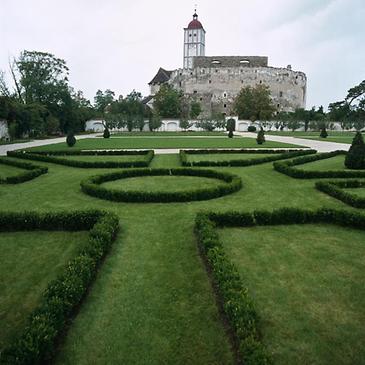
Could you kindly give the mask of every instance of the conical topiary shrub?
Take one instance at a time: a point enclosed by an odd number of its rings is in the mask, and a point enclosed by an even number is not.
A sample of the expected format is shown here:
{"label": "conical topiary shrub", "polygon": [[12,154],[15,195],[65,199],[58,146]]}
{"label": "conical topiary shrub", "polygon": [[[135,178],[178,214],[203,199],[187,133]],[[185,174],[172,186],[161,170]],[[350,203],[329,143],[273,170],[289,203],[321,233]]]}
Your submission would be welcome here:
{"label": "conical topiary shrub", "polygon": [[73,147],[75,145],[76,141],[76,139],[73,132],[69,132],[67,135],[66,142],[69,147]]}
{"label": "conical topiary shrub", "polygon": [[365,169],[365,146],[363,138],[361,132],[356,132],[356,134],[352,142],[352,144],[346,156],[345,161],[345,166],[350,169]]}
{"label": "conical topiary shrub", "polygon": [[263,128],[261,126],[261,128],[258,133],[257,136],[256,140],[258,145],[259,143],[260,145],[264,143],[265,141],[265,137]]}
{"label": "conical topiary shrub", "polygon": [[321,138],[327,138],[328,136],[328,134],[325,127],[324,126],[321,130],[320,135]]}
{"label": "conical topiary shrub", "polygon": [[110,138],[110,132],[108,128],[105,128],[103,134],[103,138]]}

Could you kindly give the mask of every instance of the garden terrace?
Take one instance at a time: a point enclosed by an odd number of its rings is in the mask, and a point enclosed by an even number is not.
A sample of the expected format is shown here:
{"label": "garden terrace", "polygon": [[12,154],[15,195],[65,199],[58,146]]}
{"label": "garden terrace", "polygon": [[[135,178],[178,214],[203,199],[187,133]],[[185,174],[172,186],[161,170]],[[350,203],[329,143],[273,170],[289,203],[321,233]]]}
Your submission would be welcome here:
{"label": "garden terrace", "polygon": [[[83,192],[92,196],[103,199],[121,202],[136,202],[140,203],[153,202],[182,202],[198,200],[204,200],[217,198],[237,191],[241,188],[242,182],[240,177],[224,172],[219,172],[212,170],[197,170],[185,168],[179,169],[148,169],[128,170],[120,172],[94,176],[82,182],[81,187]],[[222,181],[218,184],[214,184],[202,187],[198,185],[178,191],[166,191],[162,189],[155,191],[151,191],[151,189],[141,190],[124,190],[101,186],[101,184],[122,179],[147,177],[145,176],[154,178],[163,176],[168,179],[173,176],[206,178]]]}
{"label": "garden terrace", "polygon": [[[295,178],[309,179],[314,178],[348,178],[365,177],[365,170],[354,170],[346,169],[343,163],[346,152],[342,151],[333,151],[335,152],[324,153],[301,157],[296,158],[292,160],[279,162],[274,162],[274,170]],[[296,167],[301,165],[301,168]]]}
{"label": "garden terrace", "polygon": [[336,181],[316,182],[316,188],[321,191],[347,204],[356,208],[365,208],[365,181],[359,180],[347,180],[343,181]]}
{"label": "garden terrace", "polygon": [[[360,363],[365,354],[362,344],[358,339],[363,337],[362,319],[365,315],[363,304],[365,292],[361,279],[364,275],[365,267],[363,260],[358,258],[364,256],[365,216],[358,213],[328,209],[314,211],[298,209],[282,209],[272,211],[205,213],[197,216],[195,229],[200,249],[212,279],[224,317],[229,323],[238,357],[245,364],[265,364],[273,360],[275,364],[304,363]],[[351,233],[352,243],[347,239]],[[345,277],[338,274],[346,271]],[[344,314],[339,318],[338,311]]]}
{"label": "garden terrace", "polygon": [[317,153],[315,150],[285,150],[264,149],[260,150],[180,150],[180,159],[183,166],[247,166],[270,162],[285,159]]}
{"label": "garden terrace", "polygon": [[[6,364],[20,364],[39,363],[50,360],[53,356],[57,341],[64,330],[67,322],[72,316],[84,297],[95,276],[101,262],[115,239],[118,229],[118,219],[114,214],[91,210],[89,211],[76,211],[69,213],[62,212],[56,213],[39,213],[35,212],[17,213],[0,213],[0,232],[49,231],[71,231],[90,230],[88,241],[79,245],[78,250],[72,250],[72,247],[68,248],[69,253],[65,255],[64,259],[67,263],[58,269],[55,261],[57,276],[46,287],[40,299],[36,292],[35,299],[27,297],[28,303],[33,310],[25,322],[23,317],[19,320],[13,313],[13,308],[5,308],[11,313],[0,319],[7,321],[14,321],[15,324],[4,323],[5,333],[14,336],[9,345],[0,350],[0,362]],[[30,266],[28,270],[38,270],[32,274],[25,272],[26,277],[17,280],[18,288],[17,296],[25,292],[25,282],[40,279],[41,269],[47,262],[40,262],[41,258],[35,257],[38,251],[35,243],[31,241],[34,249],[32,253],[19,241],[22,237],[13,233],[11,238],[14,243],[12,258],[8,247],[4,248],[6,261],[0,267],[5,270],[4,277],[13,278],[22,263],[14,266],[8,263],[7,258],[14,260],[14,254],[27,255],[26,261],[30,259],[38,264]],[[15,297],[7,289],[1,306],[13,303]],[[60,256],[62,247],[49,249],[54,261],[56,255]],[[53,279],[55,275],[53,270],[41,280],[40,287],[44,290],[45,278]],[[49,242],[57,236],[53,233],[45,236],[45,240]],[[23,329],[19,330],[19,322],[23,324]],[[72,235],[80,240],[81,236]],[[1,338],[7,346],[7,341]],[[34,302],[38,302],[36,309]],[[2,242],[3,245],[10,242]]]}
{"label": "garden terrace", "polygon": [[86,168],[118,168],[141,167],[148,167],[154,156],[154,151],[116,151],[112,150],[88,151],[72,151],[68,150],[58,151],[30,151],[24,150],[22,151],[9,151],[8,156],[19,158],[59,164],[73,167]]}
{"label": "garden terrace", "polygon": [[23,162],[13,159],[0,157],[0,184],[16,184],[31,180],[43,174],[47,173],[48,168],[35,165],[31,163]]}

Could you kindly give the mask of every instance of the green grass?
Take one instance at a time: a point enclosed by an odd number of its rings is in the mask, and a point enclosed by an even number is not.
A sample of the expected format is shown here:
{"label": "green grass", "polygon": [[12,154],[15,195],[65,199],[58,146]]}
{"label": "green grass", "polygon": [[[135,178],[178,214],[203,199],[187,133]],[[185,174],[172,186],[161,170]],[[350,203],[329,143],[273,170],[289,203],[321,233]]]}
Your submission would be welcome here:
{"label": "green grass", "polygon": [[252,159],[266,157],[274,155],[272,154],[251,154],[253,153],[246,154],[248,153],[227,154],[221,153],[223,154],[187,154],[188,159],[188,162],[212,161],[220,161],[241,160]]}
{"label": "green grass", "polygon": [[101,155],[97,156],[87,155],[64,155],[60,156],[55,156],[56,158],[58,157],[64,159],[68,159],[73,160],[90,162],[105,161],[127,162],[132,161],[143,161],[147,158],[146,157],[145,155],[119,155],[121,156],[115,155]]}
{"label": "green grass", "polygon": [[344,191],[352,194],[359,197],[364,198],[365,198],[365,188],[347,188],[349,189],[344,189]]}
{"label": "green grass", "polygon": [[22,329],[29,314],[37,305],[43,292],[51,280],[55,278],[67,261],[72,258],[81,245],[86,243],[88,235],[84,232],[0,232],[0,294],[0,349],[8,345],[12,337],[17,335]]}
{"label": "green grass", "polygon": [[[105,173],[105,169],[79,169],[48,163],[36,162],[49,168],[49,172],[34,180],[16,185],[0,186],[0,210],[68,210],[93,208],[112,211],[120,217],[121,231],[102,267],[91,290],[60,348],[56,364],[112,364],[116,363],[137,364],[234,364],[231,347],[220,318],[210,283],[197,249],[193,228],[195,216],[200,211],[214,211],[272,209],[284,206],[314,208],[324,207],[354,209],[314,189],[313,181],[294,179],[273,170],[272,163],[248,167],[224,168],[213,168],[218,171],[227,171],[240,176],[244,187],[236,193],[212,200],[186,203],[148,204],[116,203],[93,198],[81,192],[79,182],[89,176]],[[179,155],[156,155],[150,166],[164,168],[180,166]],[[101,148],[99,143],[105,140],[86,140],[87,148]],[[240,143],[246,139],[233,138]],[[294,230],[290,236],[297,237]],[[254,148],[257,143],[252,139]],[[118,142],[125,139],[114,139]],[[337,350],[334,344],[332,351]],[[220,139],[211,139],[216,142]]]}
{"label": "green grass", "polygon": [[316,161],[303,164],[304,165],[298,165],[297,167],[304,170],[313,171],[339,170],[349,170],[349,169],[345,167],[344,163],[345,157],[345,155],[340,155],[326,159]]}
{"label": "green grass", "polygon": [[188,191],[192,189],[198,189],[203,186],[207,188],[213,187],[218,185],[222,185],[222,181],[216,179],[200,177],[182,176],[146,176],[144,177],[138,177],[118,180],[105,183],[102,186],[106,188],[111,188],[126,191],[138,191],[161,192],[167,192]]}
{"label": "green grass", "polygon": [[181,138],[177,137],[169,138],[162,137],[150,138],[137,137],[137,138],[129,137],[131,138],[115,138],[103,139],[105,138],[87,139],[79,140],[74,147],[69,148],[66,143],[62,143],[32,148],[32,150],[58,150],[67,149],[71,150],[90,149],[146,149],[159,148],[163,149],[174,148],[281,148],[288,148],[299,147],[296,145],[287,144],[276,142],[267,142],[262,145],[258,145],[255,139],[238,137],[233,139],[227,138]]}
{"label": "green grass", "polygon": [[18,168],[13,166],[2,164],[0,162],[0,178],[4,178],[17,175],[24,172],[24,169]]}
{"label": "green grass", "polygon": [[294,226],[281,226],[228,229],[219,231],[227,254],[237,267],[249,289],[263,321],[262,329],[264,342],[272,353],[276,364],[365,364],[365,349],[363,345],[365,337],[365,288],[363,280],[365,276],[365,232],[332,225],[296,225]]}

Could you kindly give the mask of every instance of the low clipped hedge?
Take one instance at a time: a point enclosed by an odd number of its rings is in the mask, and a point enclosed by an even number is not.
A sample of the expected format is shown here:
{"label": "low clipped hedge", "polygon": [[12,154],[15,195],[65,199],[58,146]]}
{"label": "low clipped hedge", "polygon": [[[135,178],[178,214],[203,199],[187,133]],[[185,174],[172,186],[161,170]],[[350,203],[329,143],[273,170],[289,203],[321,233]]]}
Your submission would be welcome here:
{"label": "low clipped hedge", "polygon": [[20,173],[16,175],[3,178],[0,177],[0,184],[16,184],[31,180],[39,176],[48,172],[48,168],[46,167],[38,166],[31,163],[18,161],[4,157],[0,157],[0,164],[3,164],[20,168],[24,169],[25,171]]}
{"label": "low clipped hedge", "polygon": [[347,192],[342,189],[351,188],[365,188],[365,181],[357,180],[346,180],[344,181],[336,181],[316,182],[315,186],[319,190],[347,204],[356,208],[365,208],[365,198],[357,196],[354,194]]}
{"label": "low clipped hedge", "polygon": [[[154,156],[154,151],[152,150],[130,151],[118,150],[100,150],[88,151],[84,150],[72,151],[63,150],[57,151],[29,151],[24,150],[20,151],[9,151],[8,156],[19,158],[59,164],[67,166],[82,168],[123,168],[144,167],[148,167]],[[94,156],[112,156],[135,155],[145,155],[145,160],[143,161],[80,161],[63,158],[61,156],[69,156],[71,155]]]}
{"label": "low clipped hedge", "polygon": [[273,166],[275,170],[282,173],[295,178],[301,178],[305,179],[316,178],[348,178],[365,177],[365,171],[345,170],[338,170],[316,171],[308,171],[297,168],[296,166],[315,161],[331,158],[335,156],[342,155],[346,155],[346,151],[333,151],[335,152],[324,153],[296,158],[290,161],[274,162]]}
{"label": "low clipped hedge", "polygon": [[[305,150],[273,150],[267,149],[251,150],[247,150],[241,149],[243,150],[180,150],[180,159],[183,166],[248,166],[260,164],[280,160],[287,159],[299,156],[314,154],[317,152],[309,149]],[[199,154],[276,154],[273,156],[258,157],[250,159],[244,159],[240,160],[238,159],[222,161],[193,161],[189,162],[188,157],[189,153],[194,155]]]}
{"label": "low clipped hedge", "polygon": [[0,212],[0,231],[64,230],[69,231],[90,230],[88,244],[82,247],[75,258],[69,261],[57,278],[50,283],[45,291],[37,308],[31,313],[21,334],[12,344],[0,353],[0,364],[32,364],[49,363],[54,355],[58,338],[64,334],[66,325],[72,317],[85,296],[97,272],[103,258],[109,250],[116,237],[119,226],[118,217],[113,214],[94,210],[86,211],[63,212],[57,213],[42,213],[34,212],[16,213]]}
{"label": "low clipped hedge", "polygon": [[[81,182],[81,188],[84,193],[98,198],[120,202],[134,202],[138,203],[155,202],[167,203],[168,202],[181,202],[212,199],[232,193],[241,189],[242,185],[241,177],[225,172],[219,172],[212,170],[207,170],[183,168],[174,168],[172,169],[134,169],[94,176],[87,179]],[[187,191],[179,192],[167,192],[129,191],[124,191],[102,187],[101,183],[134,177],[149,176],[172,176],[192,176],[212,178],[222,180],[225,184],[219,184],[214,187],[192,189]]]}
{"label": "low clipped hedge", "polygon": [[234,342],[234,347],[236,351],[238,362],[248,365],[264,365],[271,364],[272,360],[267,350],[261,340],[260,327],[260,319],[243,278],[241,278],[236,267],[229,259],[225,252],[216,230],[217,227],[247,227],[265,225],[296,224],[323,223],[335,224],[365,230],[365,215],[357,212],[330,209],[310,210],[291,208],[285,208],[272,211],[256,211],[251,213],[233,212],[221,213],[209,212],[199,213],[196,218],[195,225],[195,232],[201,254],[212,279],[220,308],[229,325]]}

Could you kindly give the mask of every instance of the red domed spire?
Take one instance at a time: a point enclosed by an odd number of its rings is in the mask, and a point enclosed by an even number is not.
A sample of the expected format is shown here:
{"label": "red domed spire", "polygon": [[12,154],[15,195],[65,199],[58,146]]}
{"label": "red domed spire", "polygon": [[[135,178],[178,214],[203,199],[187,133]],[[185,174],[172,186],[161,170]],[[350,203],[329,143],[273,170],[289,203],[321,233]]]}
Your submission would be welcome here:
{"label": "red domed spire", "polygon": [[195,12],[193,16],[193,20],[189,23],[188,28],[189,29],[203,29],[203,27],[201,23],[198,19],[198,16],[195,9]]}

